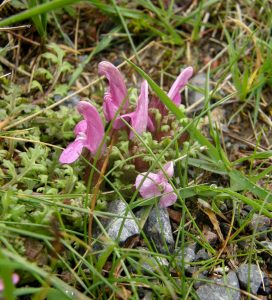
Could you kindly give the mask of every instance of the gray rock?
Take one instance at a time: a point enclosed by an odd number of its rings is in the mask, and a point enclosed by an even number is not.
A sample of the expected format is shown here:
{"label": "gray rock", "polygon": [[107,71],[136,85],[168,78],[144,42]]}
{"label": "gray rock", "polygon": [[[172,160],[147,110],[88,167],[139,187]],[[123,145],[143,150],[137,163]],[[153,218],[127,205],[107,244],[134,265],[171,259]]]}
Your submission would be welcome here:
{"label": "gray rock", "polygon": [[163,257],[151,255],[147,248],[143,247],[139,247],[135,249],[139,251],[138,263],[136,264],[132,267],[134,271],[138,271],[141,273],[148,273],[148,271],[152,272],[156,272],[159,269],[170,266],[169,265],[169,263],[167,259]]}
{"label": "gray rock", "polygon": [[195,245],[189,245],[184,248],[184,252],[183,253],[181,248],[179,251],[178,251],[176,256],[175,259],[176,262],[178,267],[182,269],[184,263],[184,268],[186,271],[190,267],[190,263],[194,261],[195,259],[196,254],[195,253]]}
{"label": "gray rock", "polygon": [[153,241],[155,246],[160,253],[166,253],[174,251],[174,241],[169,217],[167,209],[165,208],[154,207],[151,211],[146,223],[144,227],[144,231],[147,236],[147,238]]}
{"label": "gray rock", "polygon": [[[109,237],[113,240],[117,240],[122,243],[126,241],[130,237],[140,233],[140,230],[135,220],[131,213],[127,208],[127,204],[120,200],[116,200],[109,203],[108,212],[113,214],[117,216],[111,219],[103,220],[102,223],[106,228]],[[121,229],[121,234],[120,232]]]}
{"label": "gray rock", "polygon": [[211,259],[211,257],[208,252],[204,249],[200,249],[197,253],[195,257],[195,261],[199,261],[208,260],[210,257]]}
{"label": "gray rock", "polygon": [[254,213],[252,216],[252,218],[249,224],[249,228],[252,230],[255,230],[256,227],[256,232],[260,232],[261,231],[265,228],[268,230],[270,226],[270,218],[269,218],[265,216]]}
{"label": "gray rock", "polygon": [[[199,287],[198,291],[197,289],[197,294],[200,299],[201,300],[208,300],[206,299],[213,300],[239,300],[240,298],[240,291],[235,289],[239,289],[239,283],[236,275],[235,272],[231,271],[228,275],[222,278],[214,280],[214,283],[205,284]],[[237,288],[233,289],[229,287]]]}
{"label": "gray rock", "polygon": [[[204,73],[199,73],[190,80],[190,84],[203,91],[204,92],[205,88],[206,80],[206,74]],[[198,91],[190,89],[188,97],[189,105],[191,105],[195,103],[205,96],[203,95],[205,94]],[[195,110],[199,110],[203,108],[204,103],[204,99],[198,106],[196,106]],[[209,87],[209,92],[211,89],[211,87]]]}
{"label": "gray rock", "polygon": [[[264,241],[260,242],[264,248],[270,252],[271,251],[272,251],[272,242],[267,241]],[[272,252],[270,253],[272,254]]]}
{"label": "gray rock", "polygon": [[250,291],[254,294],[256,294],[262,282],[265,275],[262,271],[260,271],[257,265],[253,264],[249,265],[250,264],[242,264],[238,269],[237,274],[240,284],[243,289],[247,290],[248,284],[250,287]]}
{"label": "gray rock", "polygon": [[[76,106],[80,101],[80,97],[77,95],[75,95],[73,96],[62,103],[62,105],[64,105],[72,108]],[[54,95],[54,97],[53,97],[56,102],[60,101],[63,97],[63,96],[56,94],[58,95]],[[68,95],[70,95],[74,92],[70,91],[69,90]]]}

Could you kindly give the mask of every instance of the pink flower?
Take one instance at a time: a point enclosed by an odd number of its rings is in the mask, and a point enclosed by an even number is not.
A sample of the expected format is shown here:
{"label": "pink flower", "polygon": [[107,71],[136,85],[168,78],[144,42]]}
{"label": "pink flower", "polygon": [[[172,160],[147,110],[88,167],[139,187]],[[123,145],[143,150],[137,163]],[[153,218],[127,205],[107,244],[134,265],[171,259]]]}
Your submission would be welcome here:
{"label": "pink flower", "polygon": [[[114,65],[106,61],[102,61],[98,67],[98,71],[100,75],[105,75],[109,82],[109,87],[106,92],[104,96],[104,101],[103,105],[104,113],[106,120],[109,121],[113,119],[125,98],[127,98],[123,107],[126,111],[129,105],[128,98],[128,93],[122,75],[119,71]],[[148,127],[151,131],[155,130],[152,122],[148,115],[148,85],[145,80],[141,85],[141,92],[138,101],[136,109],[134,112],[124,114],[116,119],[113,124],[113,129],[118,129],[126,126],[122,119],[129,123],[134,130],[139,134],[142,134]],[[131,131],[129,136],[131,140],[134,136],[134,132]]]}
{"label": "pink flower", "polygon": [[87,148],[93,155],[95,155],[103,139],[104,133],[104,127],[100,116],[98,112],[94,106],[89,103],[85,101],[78,102],[77,108],[79,112],[84,118],[84,120],[82,120],[76,125],[74,129],[74,133],[76,137],[74,141],[68,145],[66,149],[64,149],[59,159],[60,162],[64,164],[68,164],[72,163],[78,159],[82,152],[83,148]]}
{"label": "pink flower", "polygon": [[176,79],[169,91],[168,94],[169,98],[177,105],[180,105],[181,101],[181,99],[180,90],[185,87],[191,77],[192,77],[193,73],[193,68],[191,67],[186,67],[188,68],[184,69]]}
{"label": "pink flower", "polygon": [[98,70],[99,75],[105,75],[109,82],[109,86],[104,96],[104,101],[103,105],[104,113],[106,120],[109,121],[113,119],[117,111],[123,102],[125,98],[126,98],[123,108],[127,108],[129,103],[128,102],[128,94],[123,77],[119,70],[111,63],[106,61],[101,61],[103,62],[99,63]]}
{"label": "pink flower", "polygon": [[[153,127],[153,122],[149,119],[148,114],[148,84],[146,80],[142,82],[141,87],[141,91],[138,100],[137,106],[135,111],[130,113],[125,114],[119,117],[114,121],[113,128],[118,129],[126,126],[122,119],[123,119],[127,122],[130,123],[131,126],[139,135],[146,131],[146,130],[148,126],[151,131]],[[134,132],[130,130],[130,134],[129,136],[131,140],[134,136]]]}
{"label": "pink flower", "polygon": [[[19,281],[19,275],[15,273],[13,274],[12,275],[12,281],[14,285],[18,283]],[[4,284],[2,280],[0,278],[0,291],[1,293],[4,289]]]}
{"label": "pink flower", "polygon": [[170,178],[173,177],[174,169],[173,162],[168,162],[163,168],[164,172],[160,170],[158,173],[143,173],[138,175],[136,179],[135,185],[137,189],[139,188],[140,195],[144,198],[148,198],[157,197],[161,196],[159,203],[160,207],[167,207],[173,204],[177,200],[177,196],[174,192],[172,186],[168,181],[164,173],[166,173]]}

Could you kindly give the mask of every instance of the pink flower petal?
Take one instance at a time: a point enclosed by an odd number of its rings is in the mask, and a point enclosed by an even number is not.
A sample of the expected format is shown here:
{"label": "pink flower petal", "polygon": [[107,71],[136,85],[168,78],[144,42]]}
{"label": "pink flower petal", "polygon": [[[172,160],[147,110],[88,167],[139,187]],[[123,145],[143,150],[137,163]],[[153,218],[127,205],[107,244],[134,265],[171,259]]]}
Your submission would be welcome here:
{"label": "pink flower petal", "polygon": [[188,67],[182,71],[175,81],[170,90],[168,93],[169,98],[177,105],[180,105],[181,101],[181,98],[180,91],[187,83],[193,74],[193,69],[192,67]]}
{"label": "pink flower petal", "polygon": [[[13,274],[12,275],[12,280],[13,284],[17,284],[19,281],[19,275],[15,273]],[[0,291],[1,293],[4,289],[4,285],[3,280],[0,279]]]}
{"label": "pink flower petal", "polygon": [[173,188],[170,183],[166,183],[164,191],[164,193],[161,198],[159,204],[159,206],[164,208],[170,206],[174,203],[175,203],[177,199],[177,195],[174,193]]}
{"label": "pink flower petal", "polygon": [[149,173],[145,179],[144,178],[146,174],[147,173],[142,173],[142,174],[137,175],[135,185],[137,190],[139,187],[139,191],[142,197],[145,198],[149,198],[159,196],[161,195],[161,192],[159,188],[158,175],[154,173]]}
{"label": "pink flower petal", "polygon": [[60,163],[64,164],[68,164],[72,163],[78,159],[81,154],[82,151],[85,143],[85,139],[87,138],[79,137],[75,140],[75,141],[69,144],[63,151],[59,159]]}
{"label": "pink flower petal", "polygon": [[86,133],[87,129],[87,122],[84,120],[82,120],[78,123],[77,124],[74,129],[74,134],[77,135],[81,133]]}
{"label": "pink flower petal", "polygon": [[[131,124],[132,126],[139,135],[146,131],[148,122],[148,84],[146,80],[144,80],[141,85],[141,91],[139,96],[136,110],[131,120]],[[130,135],[130,139],[132,139],[134,135],[134,134],[131,130]]]}
{"label": "pink flower petal", "polygon": [[166,163],[163,168],[167,175],[171,178],[174,174],[174,165],[173,161],[169,161],[171,162]]}
{"label": "pink flower petal", "polygon": [[104,135],[104,128],[103,123],[99,114],[95,107],[89,103],[85,101],[81,101],[77,106],[77,108],[80,114],[82,114],[87,124],[86,137],[85,143],[84,146],[89,149],[92,154],[95,155],[103,139]]}
{"label": "pink flower petal", "polygon": [[111,99],[111,95],[106,92],[104,96],[103,109],[104,115],[106,119],[108,122],[112,120],[115,116],[115,115],[119,108],[119,106],[114,103]]}
{"label": "pink flower petal", "polygon": [[[113,125],[114,129],[118,129],[125,126],[125,123],[121,120],[123,119],[127,121],[136,132],[140,135],[144,132],[146,131],[148,122],[148,86],[147,81],[143,81],[141,85],[141,92],[138,99],[137,107],[135,111],[131,113],[123,115],[116,119]],[[130,130],[130,138],[131,140],[134,136],[134,132]]]}
{"label": "pink flower petal", "polygon": [[[103,105],[105,117],[106,117],[107,121],[111,120],[122,103],[127,96],[127,91],[123,77],[119,70],[115,66],[109,62],[105,61],[99,63],[98,70],[99,75],[105,75],[109,82],[109,88],[105,95],[104,99],[105,105]],[[125,100],[124,108],[128,107],[128,100]]]}

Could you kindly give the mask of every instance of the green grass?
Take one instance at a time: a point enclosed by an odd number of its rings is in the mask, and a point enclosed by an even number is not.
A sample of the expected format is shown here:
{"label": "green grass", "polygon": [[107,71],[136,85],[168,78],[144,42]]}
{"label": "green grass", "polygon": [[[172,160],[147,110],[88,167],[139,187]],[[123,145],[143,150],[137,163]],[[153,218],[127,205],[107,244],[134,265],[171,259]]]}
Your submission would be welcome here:
{"label": "green grass", "polygon": [[[185,247],[193,243],[209,252],[209,259],[191,263],[191,267],[196,267],[199,273],[228,265],[232,269],[244,262],[256,263],[265,270],[265,261],[262,254],[271,251],[258,240],[262,233],[255,227],[251,232],[248,228],[254,213],[272,219],[271,164],[271,107],[270,93],[272,81],[271,52],[271,13],[269,1],[247,1],[242,5],[233,1],[199,1],[196,5],[180,7],[172,0],[167,7],[163,1],[114,1],[110,3],[98,1],[56,0],[52,1],[29,1],[21,4],[22,10],[16,9],[13,3],[8,4],[14,13],[0,20],[0,140],[0,199],[0,275],[6,286],[3,296],[7,299],[18,299],[28,295],[29,299],[140,299],[141,290],[151,291],[153,299],[198,299],[194,283],[202,280],[196,274],[192,277],[186,272],[183,258],[177,258],[177,250],[184,254]],[[73,138],[73,127],[81,118],[73,108],[62,105],[77,96],[79,100],[89,99],[102,112],[104,85],[97,75],[97,65],[103,58],[123,64],[121,68],[129,87],[135,87],[140,80],[147,79],[152,94],[157,96],[175,118],[172,138],[156,143],[149,134],[137,135],[135,144],[127,145],[127,135],[122,133],[109,155],[109,164],[105,174],[100,174],[101,164],[97,156],[92,162],[83,157],[71,166],[61,166],[58,161],[59,153]],[[131,180],[140,172],[134,167],[135,161],[148,162],[147,172],[157,172],[169,160],[175,160],[175,176],[169,181],[178,197],[173,208],[180,218],[178,223],[172,222],[175,241],[175,252],[171,254],[165,242],[165,253],[159,253],[157,247],[143,229],[151,209],[158,207],[158,198],[142,199]],[[193,65],[196,73],[205,67],[206,85],[200,89],[189,84],[183,94],[183,104],[190,99],[187,92],[192,90],[203,91],[203,107],[197,114],[184,107],[176,107],[166,93],[182,66]],[[123,218],[122,228],[127,218],[133,218],[140,227],[140,237],[145,249],[129,245],[125,247],[109,237],[103,221],[115,217]],[[207,239],[205,229],[217,233],[214,224],[202,205],[208,204],[218,223],[228,222],[229,234],[225,235],[226,251],[221,253],[223,242],[211,245]],[[126,203],[126,213],[121,217],[107,211],[109,200],[118,199]],[[91,211],[95,230],[101,232],[90,237],[88,227]],[[11,26],[33,24],[33,31],[17,31]],[[98,192],[93,188],[92,179],[100,175],[103,181]],[[15,288],[10,281],[12,272],[20,274],[20,282]],[[31,257],[26,241],[30,241],[38,255]],[[18,37],[18,32],[28,39],[41,43],[39,47]],[[252,211],[244,217],[241,212],[246,205],[252,206]],[[219,123],[214,120],[219,111],[223,111],[224,116]],[[110,141],[111,123],[107,128],[105,140]],[[188,140],[181,145],[179,139],[188,133]],[[90,28],[95,30],[95,38],[88,35]],[[96,205],[93,212],[90,204],[96,197]],[[139,219],[135,217],[141,208],[144,212]],[[246,243],[249,247],[238,249],[241,243]],[[167,267],[162,264],[164,258],[170,263]],[[131,89],[129,94],[134,98],[135,90]],[[144,261],[152,266],[151,270],[145,266]],[[245,298],[249,296],[249,291],[243,291]]]}

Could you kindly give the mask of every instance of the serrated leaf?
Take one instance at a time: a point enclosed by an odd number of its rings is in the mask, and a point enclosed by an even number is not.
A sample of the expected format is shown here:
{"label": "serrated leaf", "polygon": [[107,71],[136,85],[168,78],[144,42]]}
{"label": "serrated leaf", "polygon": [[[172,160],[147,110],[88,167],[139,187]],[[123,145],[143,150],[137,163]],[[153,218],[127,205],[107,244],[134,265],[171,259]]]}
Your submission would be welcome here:
{"label": "serrated leaf", "polygon": [[43,89],[41,84],[36,80],[33,80],[31,83],[30,89],[33,90],[37,89],[41,92],[43,93]]}

